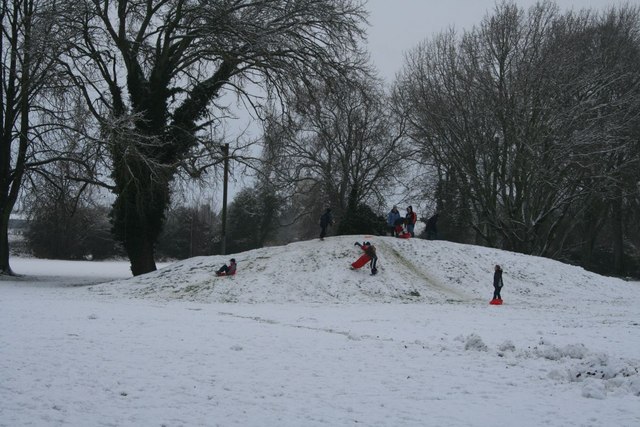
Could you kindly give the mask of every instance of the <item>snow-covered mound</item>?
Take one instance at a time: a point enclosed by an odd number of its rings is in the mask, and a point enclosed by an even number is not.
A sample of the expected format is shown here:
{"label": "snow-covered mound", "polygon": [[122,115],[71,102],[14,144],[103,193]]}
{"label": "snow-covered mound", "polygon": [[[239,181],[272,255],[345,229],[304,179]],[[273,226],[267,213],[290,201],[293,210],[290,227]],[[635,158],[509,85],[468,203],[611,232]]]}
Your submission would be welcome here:
{"label": "snow-covered mound", "polygon": [[[366,236],[350,236],[303,242],[231,255],[239,261],[239,273],[233,277],[215,277],[214,271],[232,256],[204,257],[171,264],[152,274],[128,279],[127,262],[64,262],[23,259],[11,260],[20,277],[0,277],[0,336],[2,384],[0,388],[0,426],[37,425],[209,425],[220,421],[226,426],[468,426],[512,425],[525,427],[640,426],[640,333],[640,283],[608,278],[550,260],[491,249],[439,241],[407,240]],[[349,270],[349,264],[361,254],[354,241],[370,240],[376,244],[380,258],[380,274]],[[504,267],[504,306],[491,306],[493,266],[498,263]]]}
{"label": "snow-covered mound", "polygon": [[[503,297],[508,304],[527,304],[544,299],[546,305],[587,306],[590,302],[623,298],[623,288],[638,285],[588,272],[581,268],[542,258],[489,248],[438,241],[371,236],[337,236],[322,241],[316,240],[293,243],[285,246],[264,248],[226,256],[198,257],[171,264],[155,272],[129,279],[93,286],[91,291],[164,299],[184,299],[202,302],[282,303],[287,302],[322,303],[388,302],[454,303],[474,303],[490,300],[494,265],[500,264],[504,271]],[[367,240],[377,247],[379,273],[373,277],[367,267],[352,271],[349,265],[363,253],[353,243]],[[216,277],[215,271],[232,256],[238,261],[238,274],[232,277]]]}

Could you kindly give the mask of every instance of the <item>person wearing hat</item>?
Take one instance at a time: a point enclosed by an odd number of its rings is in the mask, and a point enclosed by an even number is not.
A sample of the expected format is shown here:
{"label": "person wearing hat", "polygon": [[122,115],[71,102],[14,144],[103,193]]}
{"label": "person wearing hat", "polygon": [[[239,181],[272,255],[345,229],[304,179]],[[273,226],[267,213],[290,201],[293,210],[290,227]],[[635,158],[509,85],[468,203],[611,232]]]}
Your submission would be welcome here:
{"label": "person wearing hat", "polygon": [[216,271],[216,275],[219,276],[228,276],[235,275],[237,267],[236,260],[233,258],[230,259],[230,264],[228,265],[224,264],[220,269]]}
{"label": "person wearing hat", "polygon": [[387,218],[387,223],[388,229],[392,237],[393,236],[397,236],[398,234],[396,231],[396,226],[398,222],[401,218],[401,215],[398,210],[397,206],[394,205],[391,211],[388,213]]}

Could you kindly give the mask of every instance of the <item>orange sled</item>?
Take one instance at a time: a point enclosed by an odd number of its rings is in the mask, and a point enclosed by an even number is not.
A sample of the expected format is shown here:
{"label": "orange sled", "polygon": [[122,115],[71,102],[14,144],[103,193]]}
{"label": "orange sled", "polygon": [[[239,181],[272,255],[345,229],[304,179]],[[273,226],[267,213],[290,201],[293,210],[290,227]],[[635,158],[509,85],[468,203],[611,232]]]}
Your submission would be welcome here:
{"label": "orange sled", "polygon": [[354,262],[351,265],[353,269],[358,269],[362,267],[368,263],[371,259],[367,254],[364,254],[360,257]]}

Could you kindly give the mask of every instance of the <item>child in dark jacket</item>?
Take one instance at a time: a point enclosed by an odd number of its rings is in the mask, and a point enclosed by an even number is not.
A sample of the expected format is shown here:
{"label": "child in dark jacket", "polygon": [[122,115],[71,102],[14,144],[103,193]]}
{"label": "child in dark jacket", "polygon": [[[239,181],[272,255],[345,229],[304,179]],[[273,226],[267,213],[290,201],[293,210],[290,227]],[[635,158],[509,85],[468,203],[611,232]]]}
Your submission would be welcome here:
{"label": "child in dark jacket", "polygon": [[502,299],[500,293],[501,289],[503,286],[502,274],[503,272],[500,265],[496,265],[495,268],[493,281],[494,291],[493,297],[493,301],[500,301],[501,303]]}

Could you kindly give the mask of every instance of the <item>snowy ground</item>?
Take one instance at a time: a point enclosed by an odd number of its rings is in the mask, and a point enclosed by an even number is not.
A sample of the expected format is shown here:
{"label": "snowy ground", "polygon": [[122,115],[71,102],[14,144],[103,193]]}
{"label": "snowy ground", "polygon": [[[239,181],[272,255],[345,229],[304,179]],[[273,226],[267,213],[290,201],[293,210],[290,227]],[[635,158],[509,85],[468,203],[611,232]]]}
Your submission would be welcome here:
{"label": "snowy ground", "polygon": [[[22,278],[0,277],[0,426],[344,426],[348,425],[389,426],[640,426],[640,283],[603,277],[553,261],[485,248],[442,242],[359,236],[376,244],[380,258],[380,274],[348,270],[348,264],[359,256],[354,237],[335,237],[236,254],[240,272],[233,278],[215,278],[213,273],[228,257],[200,257],[169,265],[154,273],[129,280],[127,263],[61,262],[12,259],[12,267]],[[492,272],[496,262],[504,267],[504,306],[490,306]]]}

